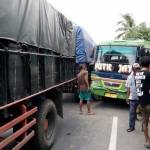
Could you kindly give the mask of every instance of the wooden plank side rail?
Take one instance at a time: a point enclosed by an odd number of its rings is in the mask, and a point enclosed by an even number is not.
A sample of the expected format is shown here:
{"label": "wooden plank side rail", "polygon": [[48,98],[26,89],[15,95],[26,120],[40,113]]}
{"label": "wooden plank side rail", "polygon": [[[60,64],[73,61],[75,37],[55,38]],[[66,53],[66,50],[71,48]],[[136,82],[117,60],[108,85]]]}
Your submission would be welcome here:
{"label": "wooden plank side rail", "polygon": [[18,150],[22,148],[35,134],[35,131],[34,130],[28,134],[25,138],[14,147],[13,146],[12,150]]}
{"label": "wooden plank side rail", "polygon": [[17,138],[29,129],[34,125],[36,124],[36,119],[35,118],[27,124],[25,126],[18,130],[14,133],[2,141],[0,143],[0,150],[1,150],[16,139]]}
{"label": "wooden plank side rail", "polygon": [[0,106],[0,110],[2,110],[9,107],[13,106],[22,102],[29,100],[34,97],[49,91],[50,90],[55,89],[53,88],[57,88],[66,84],[72,82],[76,80],[76,78],[72,78],[72,79],[65,81],[50,87],[44,90],[42,90],[36,93],[21,99],[19,99],[11,103],[7,104],[3,106]]}
{"label": "wooden plank side rail", "polygon": [[36,112],[37,112],[38,108],[37,110],[37,107],[35,107],[29,111],[27,111],[27,112],[23,114],[11,121],[1,127],[0,128],[0,134],[3,133],[14,126],[15,125],[27,118]]}

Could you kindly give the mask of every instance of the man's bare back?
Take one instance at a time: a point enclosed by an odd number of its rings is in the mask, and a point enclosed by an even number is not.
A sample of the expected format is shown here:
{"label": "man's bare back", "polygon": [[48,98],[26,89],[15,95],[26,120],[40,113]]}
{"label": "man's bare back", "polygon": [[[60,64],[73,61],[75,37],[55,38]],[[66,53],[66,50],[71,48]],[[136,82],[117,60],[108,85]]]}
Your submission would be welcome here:
{"label": "man's bare back", "polygon": [[88,76],[88,71],[83,70],[81,71],[80,72],[77,76],[78,80],[78,86],[80,91],[84,91],[89,89]]}

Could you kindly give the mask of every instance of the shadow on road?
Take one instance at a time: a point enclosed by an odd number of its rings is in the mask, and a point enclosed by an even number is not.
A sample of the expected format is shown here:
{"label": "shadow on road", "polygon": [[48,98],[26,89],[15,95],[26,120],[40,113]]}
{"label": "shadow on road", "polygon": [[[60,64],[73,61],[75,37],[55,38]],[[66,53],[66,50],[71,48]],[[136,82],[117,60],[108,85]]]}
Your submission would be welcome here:
{"label": "shadow on road", "polygon": [[96,109],[98,107],[100,107],[104,109],[112,108],[115,109],[127,110],[129,106],[128,107],[128,103],[127,105],[126,102],[122,100],[116,99],[107,98],[107,100],[105,97],[105,100],[99,102],[99,105],[96,105]]}
{"label": "shadow on road", "polygon": [[[93,103],[95,108],[99,108],[100,107],[104,109],[112,108],[115,109],[128,110],[129,106],[130,105],[126,104],[125,100],[116,99],[108,98],[103,98],[103,100],[99,100],[93,101],[91,102]],[[74,94],[72,93],[64,93],[63,96],[63,103],[67,103],[74,104],[78,102],[75,102],[74,98]]]}

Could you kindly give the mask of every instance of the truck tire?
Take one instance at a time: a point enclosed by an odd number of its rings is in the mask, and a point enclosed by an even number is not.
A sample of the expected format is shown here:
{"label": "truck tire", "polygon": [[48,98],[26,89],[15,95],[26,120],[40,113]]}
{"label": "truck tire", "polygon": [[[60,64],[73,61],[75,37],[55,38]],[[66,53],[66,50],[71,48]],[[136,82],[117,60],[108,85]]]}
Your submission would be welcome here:
{"label": "truck tire", "polygon": [[36,134],[35,143],[37,148],[35,149],[44,150],[49,150],[52,145],[53,145],[55,138],[56,134],[57,122],[58,120],[57,115],[57,111],[55,105],[52,100],[47,99],[39,106],[39,110],[37,116],[38,114],[37,119]]}

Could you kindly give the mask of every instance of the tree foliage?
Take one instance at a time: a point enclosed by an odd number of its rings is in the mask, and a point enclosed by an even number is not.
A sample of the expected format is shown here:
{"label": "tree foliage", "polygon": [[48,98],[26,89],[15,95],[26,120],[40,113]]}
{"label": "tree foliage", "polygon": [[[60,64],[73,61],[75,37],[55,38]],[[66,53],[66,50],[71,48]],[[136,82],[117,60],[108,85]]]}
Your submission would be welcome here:
{"label": "tree foliage", "polygon": [[137,39],[150,40],[150,27],[147,27],[147,26],[145,22],[139,23],[141,24],[136,25],[134,20],[132,16],[129,14],[123,14],[122,16],[121,14],[122,20],[117,23],[118,27],[119,26],[117,30],[116,31],[118,34],[116,38],[118,39],[122,38],[123,39],[135,39],[135,40]]}

